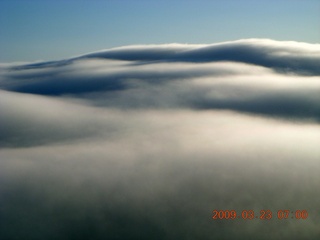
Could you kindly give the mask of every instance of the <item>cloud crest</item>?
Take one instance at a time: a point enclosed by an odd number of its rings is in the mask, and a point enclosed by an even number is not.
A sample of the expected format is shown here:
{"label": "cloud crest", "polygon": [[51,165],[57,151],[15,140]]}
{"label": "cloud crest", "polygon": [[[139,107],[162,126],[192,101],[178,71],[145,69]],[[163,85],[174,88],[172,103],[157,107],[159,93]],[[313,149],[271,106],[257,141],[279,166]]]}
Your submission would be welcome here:
{"label": "cloud crest", "polygon": [[319,76],[320,48],[318,44],[311,44],[292,42],[280,42],[269,40],[252,39],[209,45],[184,45],[178,44],[142,46],[132,46],[113,49],[85,55],[75,58],[54,62],[38,63],[0,68],[0,88],[10,91],[51,96],[67,96],[72,98],[83,99],[97,106],[110,106],[118,108],[155,108],[224,109],[280,117],[312,120],[319,121],[320,111],[320,104],[319,97],[320,83]]}

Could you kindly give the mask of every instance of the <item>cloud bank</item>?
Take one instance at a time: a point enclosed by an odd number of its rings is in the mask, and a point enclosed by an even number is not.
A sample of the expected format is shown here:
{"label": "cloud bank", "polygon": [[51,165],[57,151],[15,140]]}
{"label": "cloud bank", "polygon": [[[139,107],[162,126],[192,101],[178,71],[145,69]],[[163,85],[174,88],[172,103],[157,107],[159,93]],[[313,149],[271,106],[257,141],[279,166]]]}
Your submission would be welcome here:
{"label": "cloud bank", "polygon": [[66,96],[79,99],[84,99],[95,105],[128,108],[161,108],[226,109],[273,116],[310,119],[318,121],[320,116],[319,77],[320,47],[316,44],[310,44],[291,42],[278,42],[270,40],[257,40],[253,39],[209,45],[181,45],[177,44],[154,46],[135,46],[118,48],[90,54],[62,61],[28,64],[1,68],[0,87],[5,90],[17,92],[53,96]]}
{"label": "cloud bank", "polygon": [[[59,61],[22,64],[1,64],[0,71],[0,239],[258,239],[318,239],[320,235],[319,215],[320,121],[320,45],[259,39],[250,39],[209,45],[168,44],[164,45],[130,46],[106,50]],[[212,220],[213,209],[241,211],[251,209],[259,215],[260,210],[269,209],[275,214],[271,220]],[[290,219],[278,220],[275,212],[282,209],[296,210],[307,209],[310,216],[305,220]]]}

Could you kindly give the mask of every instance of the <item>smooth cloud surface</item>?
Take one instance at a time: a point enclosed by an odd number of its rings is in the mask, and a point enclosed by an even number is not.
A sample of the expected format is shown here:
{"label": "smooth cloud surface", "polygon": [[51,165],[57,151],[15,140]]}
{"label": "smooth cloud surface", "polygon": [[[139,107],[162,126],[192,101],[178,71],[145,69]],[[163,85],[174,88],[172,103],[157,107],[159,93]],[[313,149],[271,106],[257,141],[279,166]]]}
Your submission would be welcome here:
{"label": "smooth cloud surface", "polygon": [[[190,45],[176,44],[121,47],[59,61],[24,64],[4,64],[0,66],[0,239],[248,239],[318,239],[320,235],[319,215],[320,125],[320,48],[317,44],[252,39],[209,45]],[[213,209],[232,210],[254,210],[258,217],[262,209],[270,209],[274,213],[272,220],[211,220]],[[310,216],[305,220],[287,219],[278,221],[276,213],[280,209],[308,210]]]}

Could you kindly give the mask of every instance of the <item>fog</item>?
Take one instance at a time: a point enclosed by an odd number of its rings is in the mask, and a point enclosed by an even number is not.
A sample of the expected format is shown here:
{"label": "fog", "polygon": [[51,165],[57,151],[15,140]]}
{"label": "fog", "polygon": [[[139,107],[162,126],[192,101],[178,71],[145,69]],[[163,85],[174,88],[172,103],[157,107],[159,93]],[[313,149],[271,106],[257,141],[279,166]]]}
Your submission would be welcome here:
{"label": "fog", "polygon": [[[264,39],[249,39],[209,45],[178,44],[127,46],[83,55],[53,62],[1,64],[0,72],[0,239],[318,239],[320,235],[319,215],[320,125],[320,84],[319,71],[320,45],[294,42],[280,42]],[[212,220],[213,209],[224,210],[236,210],[240,216],[242,210],[254,210],[258,218],[261,210],[271,209],[273,216],[270,220],[251,219]],[[308,210],[308,219],[277,218],[277,210]]]}

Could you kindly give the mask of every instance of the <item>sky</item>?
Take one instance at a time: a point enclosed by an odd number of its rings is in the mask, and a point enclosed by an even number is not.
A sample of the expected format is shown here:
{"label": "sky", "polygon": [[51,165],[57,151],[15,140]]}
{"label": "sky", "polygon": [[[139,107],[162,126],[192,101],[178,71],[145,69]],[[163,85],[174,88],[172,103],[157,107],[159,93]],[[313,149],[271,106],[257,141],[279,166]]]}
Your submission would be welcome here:
{"label": "sky", "polygon": [[[320,148],[320,82],[319,1],[165,1],[0,1],[0,231],[0,239],[50,240],[153,239],[165,240],[180,239],[254,239],[265,240],[320,239]],[[213,211],[236,211],[237,219],[214,219]],[[278,213],[288,209],[289,215],[286,219],[278,219]],[[255,212],[252,220],[244,218],[246,211]],[[270,220],[262,217],[264,210],[272,213]],[[298,214],[302,211],[309,214],[302,219]]]}
{"label": "sky", "polygon": [[112,47],[135,44],[186,43],[211,43],[248,38],[270,38],[276,40],[290,40],[314,43],[320,43],[320,15],[320,2],[316,0],[308,0],[304,1],[296,0],[264,0],[260,1],[246,0],[237,1],[233,0],[215,1],[202,0],[198,1],[166,0],[156,1],[136,0],[138,1],[124,0],[119,1],[113,0],[102,1],[98,0],[62,1],[36,0],[0,0],[0,62],[55,60]]}

